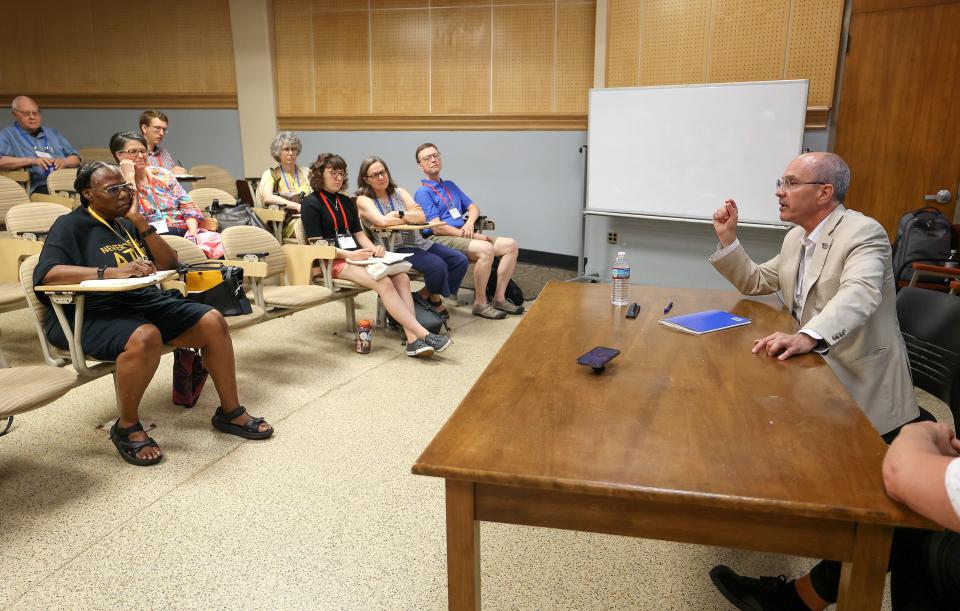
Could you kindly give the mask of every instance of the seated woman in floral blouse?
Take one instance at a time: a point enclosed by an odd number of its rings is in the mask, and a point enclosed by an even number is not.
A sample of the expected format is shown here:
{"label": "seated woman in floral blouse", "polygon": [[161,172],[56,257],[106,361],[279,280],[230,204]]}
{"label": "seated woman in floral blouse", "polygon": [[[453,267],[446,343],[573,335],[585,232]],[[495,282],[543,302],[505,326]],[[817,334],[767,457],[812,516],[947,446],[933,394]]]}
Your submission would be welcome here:
{"label": "seated woman in floral blouse", "polygon": [[178,182],[172,173],[160,167],[148,166],[146,141],[143,136],[134,132],[118,132],[110,139],[110,149],[118,162],[125,180],[137,188],[137,201],[143,215],[159,234],[171,234],[184,237],[198,244],[209,258],[222,258],[224,253],[219,233],[201,229],[199,224],[205,220],[203,214]]}

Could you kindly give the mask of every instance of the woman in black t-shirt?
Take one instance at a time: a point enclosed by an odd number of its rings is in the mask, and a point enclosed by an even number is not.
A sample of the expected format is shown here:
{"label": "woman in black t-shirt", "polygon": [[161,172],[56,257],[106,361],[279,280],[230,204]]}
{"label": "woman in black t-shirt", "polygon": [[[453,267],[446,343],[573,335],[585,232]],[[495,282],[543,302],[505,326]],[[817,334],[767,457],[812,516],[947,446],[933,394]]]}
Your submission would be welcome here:
{"label": "woman in black t-shirt", "polygon": [[347,264],[347,259],[362,260],[385,255],[383,247],[375,246],[363,231],[354,200],[341,192],[346,182],[346,162],[338,155],[323,152],[310,169],[310,183],[314,192],[301,203],[301,215],[306,235],[311,238],[321,238],[337,248],[337,257],[332,266],[333,277],[348,280],[378,293],[387,311],[403,328],[407,340],[406,355],[411,356],[428,356],[446,349],[451,342],[450,338],[430,333],[416,320],[409,278],[405,273],[374,279],[362,265]]}
{"label": "woman in black t-shirt", "polygon": [[[217,310],[151,287],[130,291],[92,293],[87,296],[81,342],[84,352],[101,360],[115,360],[119,418],[110,430],[111,439],[126,462],[143,466],[160,462],[163,452],[143,429],[138,416],[139,403],[158,366],[164,345],[200,348],[222,403],[213,417],[213,425],[221,431],[251,439],[268,438],[274,429],[262,419],[249,416],[238,400],[232,343],[223,317]],[[83,205],[57,220],[47,236],[33,278],[35,285],[78,284],[85,280],[144,277],[159,270],[175,269],[178,263],[176,253],[152,228],[134,204],[135,187],[126,183],[118,167],[94,161],[80,168],[74,185]],[[45,317],[46,336],[53,345],[67,349],[65,334],[53,315]],[[65,307],[68,320],[73,321],[73,306]],[[46,303],[44,294],[37,294]]]}

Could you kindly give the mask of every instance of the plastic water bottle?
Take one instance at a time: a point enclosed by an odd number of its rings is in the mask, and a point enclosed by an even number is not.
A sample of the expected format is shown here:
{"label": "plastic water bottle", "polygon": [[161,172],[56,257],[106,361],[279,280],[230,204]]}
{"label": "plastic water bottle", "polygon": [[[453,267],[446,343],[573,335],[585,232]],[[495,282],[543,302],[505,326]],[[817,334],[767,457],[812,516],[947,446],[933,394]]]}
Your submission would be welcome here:
{"label": "plastic water bottle", "polygon": [[611,303],[615,306],[625,306],[630,304],[629,298],[630,268],[624,251],[619,251],[611,269],[612,288],[611,293]]}

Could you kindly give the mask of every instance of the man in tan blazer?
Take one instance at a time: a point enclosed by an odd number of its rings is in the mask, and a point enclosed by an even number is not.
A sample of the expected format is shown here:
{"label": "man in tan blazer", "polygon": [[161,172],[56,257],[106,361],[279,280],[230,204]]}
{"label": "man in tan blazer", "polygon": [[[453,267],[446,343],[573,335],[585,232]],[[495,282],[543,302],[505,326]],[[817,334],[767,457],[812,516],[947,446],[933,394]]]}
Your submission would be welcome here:
{"label": "man in tan blazer", "polygon": [[[850,178],[848,165],[838,156],[830,153],[807,153],[793,159],[777,184],[781,220],[797,225],[787,232],[779,255],[760,265],[752,261],[736,238],[737,210],[735,201],[727,199],[712,217],[721,248],[709,259],[716,269],[744,294],[766,294],[781,291],[784,303],[798,321],[799,331],[778,332],[755,341],[752,351],[783,360],[815,350],[823,355],[829,366],[886,442],[890,443],[905,423],[931,417],[926,413],[921,418],[913,389],[905,345],[898,324],[890,244],[880,223],[842,206]],[[717,566],[709,573],[718,590],[741,609],[822,609],[836,600],[840,577],[840,563],[825,561],[817,565],[810,574],[794,582],[765,576],[758,579],[740,576],[725,566]]]}

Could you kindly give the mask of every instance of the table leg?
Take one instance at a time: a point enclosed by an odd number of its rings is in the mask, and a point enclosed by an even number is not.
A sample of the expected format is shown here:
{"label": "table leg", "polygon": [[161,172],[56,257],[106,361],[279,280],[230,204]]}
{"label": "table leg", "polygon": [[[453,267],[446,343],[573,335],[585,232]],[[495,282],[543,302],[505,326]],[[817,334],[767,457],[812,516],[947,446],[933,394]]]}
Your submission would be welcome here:
{"label": "table leg", "polygon": [[837,609],[841,611],[875,611],[881,608],[893,529],[887,526],[859,524],[854,544],[853,560],[843,563]]}
{"label": "table leg", "polygon": [[475,518],[475,483],[447,479],[446,484],[446,523],[448,579],[448,608],[452,610],[480,610],[480,566],[479,523]]}

